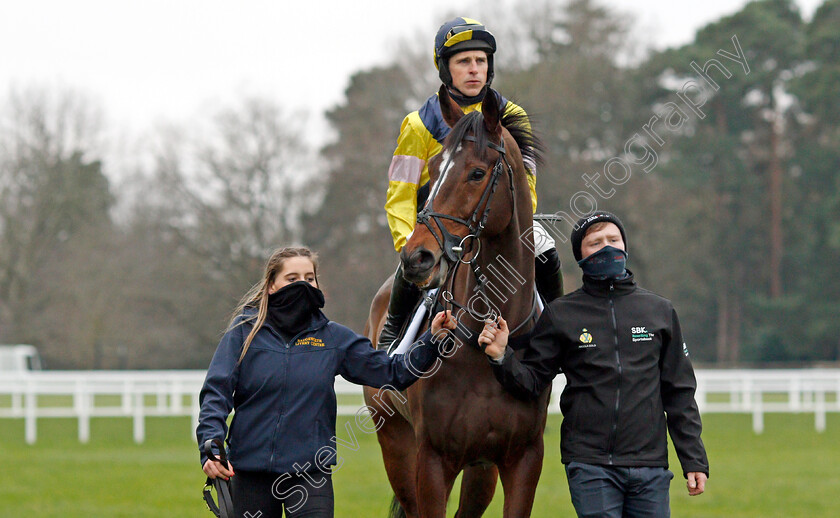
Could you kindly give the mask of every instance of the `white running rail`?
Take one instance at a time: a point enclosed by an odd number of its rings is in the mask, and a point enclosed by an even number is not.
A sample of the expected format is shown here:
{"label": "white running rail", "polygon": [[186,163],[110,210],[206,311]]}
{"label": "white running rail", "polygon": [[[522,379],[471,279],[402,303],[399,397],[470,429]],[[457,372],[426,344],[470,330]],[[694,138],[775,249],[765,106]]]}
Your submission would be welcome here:
{"label": "white running rail", "polygon": [[[78,440],[84,444],[90,437],[90,419],[100,417],[124,417],[133,419],[133,438],[138,444],[145,440],[145,417],[178,416],[191,418],[190,437],[193,437],[198,417],[198,395],[205,376],[205,371],[168,370],[164,371],[48,371],[17,373],[0,377],[0,418],[23,418],[26,443],[36,443],[38,419],[55,417],[74,418],[78,420]],[[820,432],[825,430],[827,412],[840,412],[840,369],[730,370],[704,370],[696,371],[698,383],[696,399],[702,413],[743,413],[752,415],[753,430],[760,434],[764,428],[764,415],[769,412],[796,413],[814,413],[815,429]],[[339,377],[336,381],[340,415],[354,415],[364,406],[360,388]],[[554,380],[550,412],[559,414],[559,396],[565,384],[565,377],[561,375]]]}

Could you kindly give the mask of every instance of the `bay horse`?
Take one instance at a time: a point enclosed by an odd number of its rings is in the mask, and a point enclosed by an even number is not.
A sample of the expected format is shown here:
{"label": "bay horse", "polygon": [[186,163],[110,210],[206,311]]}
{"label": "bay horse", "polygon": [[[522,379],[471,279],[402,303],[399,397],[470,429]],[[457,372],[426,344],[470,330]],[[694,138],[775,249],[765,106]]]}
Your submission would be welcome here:
{"label": "bay horse", "polygon": [[[404,393],[364,388],[365,399],[374,420],[386,470],[394,495],[390,516],[444,518],[447,501],[457,475],[463,473],[457,518],[481,516],[491,502],[500,476],[504,492],[504,518],[529,517],[542,467],[549,388],[535,401],[521,401],[508,394],[496,380],[486,355],[475,345],[486,318],[501,313],[511,328],[511,343],[528,334],[536,319],[532,205],[522,154],[535,160],[538,147],[525,117],[505,114],[494,91],[487,92],[480,111],[464,114],[443,86],[438,94],[443,117],[452,130],[429,165],[431,193],[400,256],[406,279],[423,288],[440,288],[438,297],[453,308],[464,343],[454,339],[433,373],[420,379]],[[375,343],[385,320],[391,284],[389,279],[376,294],[364,332]]]}

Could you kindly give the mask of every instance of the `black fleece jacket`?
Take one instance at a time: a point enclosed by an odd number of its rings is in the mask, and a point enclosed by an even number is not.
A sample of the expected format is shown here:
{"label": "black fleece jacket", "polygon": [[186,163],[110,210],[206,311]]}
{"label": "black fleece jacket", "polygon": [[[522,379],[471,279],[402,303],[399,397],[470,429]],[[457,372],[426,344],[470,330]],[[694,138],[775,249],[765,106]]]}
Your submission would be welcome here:
{"label": "black fleece jacket", "polygon": [[708,460],[701,437],[701,420],[694,397],[696,386],[695,376],[681,332],[677,315],[670,301],[637,286],[631,273],[623,280],[598,280],[584,276],[583,287],[551,303],[539,319],[528,347],[515,353],[509,348],[502,363],[494,365],[494,374],[506,389],[519,398],[536,398],[560,371],[566,375],[566,386],[561,397],[560,406],[564,417],[561,430],[562,463],[575,461],[599,465],[628,466],[668,466],[667,427],[684,472],[709,472]]}

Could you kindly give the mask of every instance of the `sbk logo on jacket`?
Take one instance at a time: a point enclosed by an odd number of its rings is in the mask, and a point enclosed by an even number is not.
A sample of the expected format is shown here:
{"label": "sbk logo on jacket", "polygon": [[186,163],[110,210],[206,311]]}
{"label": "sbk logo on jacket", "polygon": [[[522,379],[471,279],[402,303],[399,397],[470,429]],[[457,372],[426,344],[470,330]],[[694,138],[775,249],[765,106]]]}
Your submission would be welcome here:
{"label": "sbk logo on jacket", "polygon": [[655,335],[653,332],[648,332],[645,326],[635,326],[631,328],[631,334],[632,342],[645,342],[652,341]]}

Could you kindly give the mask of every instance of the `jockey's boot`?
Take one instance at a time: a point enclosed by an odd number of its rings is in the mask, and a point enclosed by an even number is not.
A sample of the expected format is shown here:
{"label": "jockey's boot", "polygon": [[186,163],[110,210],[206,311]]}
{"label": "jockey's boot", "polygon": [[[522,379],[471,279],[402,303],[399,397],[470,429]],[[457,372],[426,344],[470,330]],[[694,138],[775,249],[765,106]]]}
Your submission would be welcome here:
{"label": "jockey's boot", "polygon": [[563,295],[563,280],[561,271],[561,263],[556,248],[551,248],[535,258],[535,279],[538,291],[542,297],[546,304]]}
{"label": "jockey's boot", "polygon": [[409,317],[417,302],[421,295],[421,291],[416,285],[405,280],[403,276],[402,266],[400,265],[397,269],[392,287],[387,316],[385,323],[377,343],[377,349],[383,349],[387,350],[398,337],[405,323]]}

